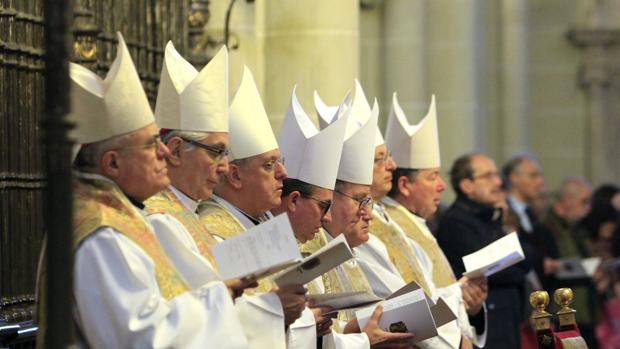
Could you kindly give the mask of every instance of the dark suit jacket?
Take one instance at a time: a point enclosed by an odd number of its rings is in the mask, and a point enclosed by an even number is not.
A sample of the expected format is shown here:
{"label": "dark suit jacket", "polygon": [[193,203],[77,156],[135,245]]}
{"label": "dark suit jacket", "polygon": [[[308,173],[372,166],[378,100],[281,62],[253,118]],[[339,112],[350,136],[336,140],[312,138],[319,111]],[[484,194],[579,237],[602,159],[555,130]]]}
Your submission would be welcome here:
{"label": "dark suit jacket", "polygon": [[[491,207],[474,202],[466,198],[458,198],[444,215],[439,223],[437,238],[439,244],[446,255],[458,279],[465,270],[461,257],[474,252],[505,235],[502,228],[501,213]],[[487,343],[485,348],[516,349],[520,347],[519,332],[520,320],[525,298],[523,288],[526,274],[531,266],[526,262],[522,262],[495,274],[488,278],[489,292],[486,303],[488,312],[488,326]]]}

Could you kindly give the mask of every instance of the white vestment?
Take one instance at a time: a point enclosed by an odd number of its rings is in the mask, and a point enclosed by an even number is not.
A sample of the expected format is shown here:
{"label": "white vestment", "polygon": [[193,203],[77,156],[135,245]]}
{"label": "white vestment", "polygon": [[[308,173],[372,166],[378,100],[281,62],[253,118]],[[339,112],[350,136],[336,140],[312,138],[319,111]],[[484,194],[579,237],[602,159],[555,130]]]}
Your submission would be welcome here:
{"label": "white vestment", "polygon": [[[191,291],[167,300],[161,294],[156,278],[154,262],[139,246],[119,232],[109,227],[101,227],[83,240],[75,253],[73,292],[75,300],[74,317],[79,329],[77,343],[79,347],[108,348],[248,348],[247,339],[237,330],[241,325],[226,287],[221,281],[209,281]],[[92,177],[102,180],[101,176],[93,175]],[[135,208],[143,218],[144,213]]]}
{"label": "white vestment", "polygon": [[[191,235],[181,223],[171,215],[156,213],[147,217],[166,252],[176,268],[192,289],[212,280],[220,280],[219,276],[206,258],[202,256],[196,244]],[[285,348],[286,342],[284,327],[284,316],[279,298],[273,292],[250,296],[245,295],[234,301],[237,312],[244,327],[236,329],[236,334],[241,335],[245,334],[249,342],[250,348]],[[198,204],[171,185],[171,191],[189,211],[195,214]]]}
{"label": "white vestment", "polygon": [[[301,317],[291,324],[286,334],[287,340],[287,348],[292,349],[316,349],[316,327],[314,315],[309,308],[305,308],[302,313]],[[255,226],[255,225],[246,215],[233,205],[223,198],[213,195],[211,198],[219,204],[238,220],[238,221],[245,229],[249,229]],[[262,331],[267,331],[266,327],[259,324],[252,324],[255,326],[263,328]],[[274,216],[269,212],[267,212],[267,217],[271,218]],[[281,328],[285,328],[283,324]]]}
{"label": "white vestment", "polygon": [[[432,262],[420,245],[408,238],[399,226],[393,222],[379,204],[375,204],[373,211],[374,218],[392,226],[402,235],[412,249],[421,268],[431,293],[429,296],[435,301],[440,297],[444,299],[450,308],[457,316],[457,321],[453,321],[438,328],[438,336],[416,343],[420,348],[459,348],[462,334],[470,337],[470,332],[463,333],[461,327],[470,328],[461,293],[460,286],[456,283],[446,288],[439,289],[435,287],[432,278]],[[371,230],[369,241],[355,248],[355,256],[377,295],[385,297],[407,284],[391,261],[386,247],[380,239],[373,235]]]}

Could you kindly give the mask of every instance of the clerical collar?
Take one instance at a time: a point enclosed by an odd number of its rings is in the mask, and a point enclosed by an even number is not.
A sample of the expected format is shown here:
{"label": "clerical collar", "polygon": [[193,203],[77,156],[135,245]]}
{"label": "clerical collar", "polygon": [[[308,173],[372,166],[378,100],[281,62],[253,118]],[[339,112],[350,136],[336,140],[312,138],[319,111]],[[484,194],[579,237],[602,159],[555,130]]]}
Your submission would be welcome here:
{"label": "clerical collar", "polygon": [[138,200],[133,198],[123,191],[118,186],[114,181],[109,178],[99,174],[94,173],[90,173],[78,171],[74,171],[75,177],[80,178],[95,180],[100,180],[108,182],[118,187],[133,205],[140,210],[144,210],[145,206],[142,202]]}
{"label": "clerical collar", "polygon": [[145,206],[144,203],[130,196],[125,193],[125,195],[133,205],[137,208],[141,210],[144,210]]}
{"label": "clerical collar", "polygon": [[474,201],[464,196],[459,196],[453,205],[460,207],[467,212],[482,219],[486,221],[497,221],[501,219],[502,213],[501,209],[485,204]]}
{"label": "clerical collar", "polygon": [[237,208],[240,213],[241,213],[247,218],[255,225],[259,225],[261,222],[261,221],[253,217],[241,210],[242,209]]}

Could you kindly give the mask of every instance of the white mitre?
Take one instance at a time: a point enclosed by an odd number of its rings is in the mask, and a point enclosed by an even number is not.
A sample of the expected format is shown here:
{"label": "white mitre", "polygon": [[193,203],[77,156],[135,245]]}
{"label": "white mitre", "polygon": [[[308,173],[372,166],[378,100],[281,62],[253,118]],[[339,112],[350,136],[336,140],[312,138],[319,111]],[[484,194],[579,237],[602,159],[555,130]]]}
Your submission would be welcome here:
{"label": "white mitre", "polygon": [[348,114],[341,117],[335,122],[319,132],[299,103],[294,88],[292,93],[291,102],[278,138],[279,149],[283,157],[287,159],[286,165],[288,177],[297,179],[310,184],[332,190],[334,189],[340,161],[347,123],[349,118]]}
{"label": "white mitre", "polygon": [[265,153],[278,148],[278,145],[262,102],[252,74],[247,66],[244,66],[244,71],[240,85],[230,106],[229,133],[230,160],[242,159]]}
{"label": "white mitre", "polygon": [[229,104],[228,87],[228,55],[226,47],[222,47],[216,56],[199,72],[177,52],[172,43],[168,42],[166,48],[155,110],[155,118],[158,126],[167,129],[202,132],[228,132],[228,108]]}
{"label": "white mitre", "polygon": [[[378,114],[373,114],[365,123],[346,139],[344,143],[338,171],[337,179],[352,183],[367,185],[371,185],[373,177],[374,153],[375,151],[374,138],[376,134],[376,127],[378,119]],[[352,114],[349,119],[349,124],[356,123]]]}
{"label": "white mitre", "polygon": [[140,80],[122,35],[117,31],[118,41],[116,58],[112,64],[104,81],[95,73],[77,64],[70,63],[71,93],[71,103],[72,113],[76,119],[76,128],[73,134],[78,144],[86,144],[105,140],[115,136],[123,135],[144,127],[154,122],[153,114]]}
{"label": "white mitre", "polygon": [[403,111],[398,102],[396,93],[394,92],[392,110],[389,116],[386,131],[386,142],[387,146],[392,152],[392,156],[399,168],[420,169],[427,169],[440,167],[440,156],[435,97],[433,94],[428,114],[417,125],[410,125]]}
{"label": "white mitre", "polygon": [[[374,101],[373,108],[371,109],[359,80],[355,78],[354,83],[355,86],[353,100],[351,105],[352,111],[352,116],[356,118],[359,124],[363,124],[371,115],[380,113],[376,97]],[[329,106],[324,103],[315,89],[314,94],[314,101],[318,116],[319,124],[322,130],[334,120],[335,111],[339,108],[336,106]],[[377,124],[375,139],[375,147],[384,144],[385,142]]]}

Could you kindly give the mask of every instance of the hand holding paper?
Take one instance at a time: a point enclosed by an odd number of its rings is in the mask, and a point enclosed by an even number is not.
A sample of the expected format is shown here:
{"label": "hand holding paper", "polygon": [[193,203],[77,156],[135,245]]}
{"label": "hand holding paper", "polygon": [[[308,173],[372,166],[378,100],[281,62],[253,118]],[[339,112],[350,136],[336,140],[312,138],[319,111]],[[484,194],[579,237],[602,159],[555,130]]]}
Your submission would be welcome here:
{"label": "hand holding paper", "polygon": [[524,254],[516,233],[510,233],[505,236],[493,242],[479,250],[462,258],[466,271],[463,275],[469,278],[475,278],[484,276],[488,277],[525,259]]}
{"label": "hand holding paper", "polygon": [[212,251],[220,276],[225,280],[240,278],[244,278],[248,280],[257,279],[270,275],[301,260],[301,255],[298,249],[295,237],[287,215],[282,214],[270,220],[250,229],[243,233],[213,246]]}

